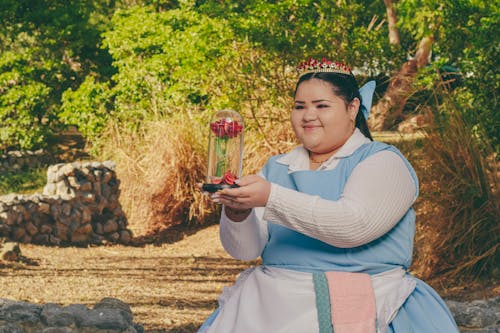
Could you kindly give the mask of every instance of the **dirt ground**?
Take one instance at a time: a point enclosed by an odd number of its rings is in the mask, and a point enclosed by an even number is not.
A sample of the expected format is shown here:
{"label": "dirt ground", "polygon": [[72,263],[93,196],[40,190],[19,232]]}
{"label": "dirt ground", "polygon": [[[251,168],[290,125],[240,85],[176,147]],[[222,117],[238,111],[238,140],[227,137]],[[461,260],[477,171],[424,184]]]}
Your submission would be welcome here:
{"label": "dirt ground", "polygon": [[[148,333],[160,333],[167,332],[182,333],[195,332],[207,316],[216,308],[218,295],[224,286],[232,284],[239,273],[246,268],[259,262],[243,262],[231,259],[223,249],[218,238],[218,225],[214,225],[201,229],[179,229],[172,238],[163,244],[138,247],[115,245],[84,248],[67,247],[59,248],[21,244],[21,254],[36,263],[35,265],[17,263],[5,266],[0,265],[0,298],[19,300],[42,304],[51,303],[66,305],[77,303],[84,304],[90,307],[104,297],[116,297],[129,304],[134,315],[134,322],[142,324]],[[500,292],[498,284],[490,284],[486,287],[469,284],[460,287],[440,289],[440,285],[433,285],[443,297],[454,299],[476,299],[498,296]]]}
{"label": "dirt ground", "polygon": [[134,322],[142,324],[148,333],[171,332],[195,332],[202,322],[215,308],[217,304],[216,299],[223,286],[231,284],[239,272],[255,263],[238,261],[230,258],[223,249],[218,238],[218,225],[212,225],[171,244],[147,245],[143,247],[107,246],[84,248],[58,248],[21,244],[21,254],[26,257],[35,261],[38,265],[17,264],[9,267],[0,268],[0,297],[43,304],[48,303],[55,303],[63,305],[78,303],[91,306],[104,297],[116,297],[130,305],[134,316]]}

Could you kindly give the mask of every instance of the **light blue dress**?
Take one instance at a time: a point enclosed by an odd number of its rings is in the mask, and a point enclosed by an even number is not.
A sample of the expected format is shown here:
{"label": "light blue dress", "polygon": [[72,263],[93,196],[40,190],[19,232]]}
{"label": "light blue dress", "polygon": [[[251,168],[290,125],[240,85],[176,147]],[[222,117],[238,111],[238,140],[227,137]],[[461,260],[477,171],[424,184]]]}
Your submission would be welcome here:
{"label": "light blue dress", "polygon": [[[372,275],[400,267],[407,270],[411,263],[415,230],[415,212],[411,207],[401,220],[385,235],[367,244],[353,248],[338,248],[285,227],[272,223],[268,223],[269,239],[261,255],[263,265],[312,273],[329,271],[360,272]],[[417,185],[415,190],[418,195],[418,181],[415,172],[409,163],[395,147],[379,142],[371,142],[358,148],[350,155],[342,159],[334,169],[326,170],[305,170],[288,173],[288,166],[276,162],[282,155],[272,157],[262,170],[267,181],[295,190],[330,200],[338,200],[351,173],[356,166],[367,157],[383,150],[393,151],[403,159]],[[389,326],[388,332],[401,333],[417,332],[422,333],[447,333],[458,332],[454,319],[444,302],[435,291],[421,280],[411,277],[416,283],[415,289],[406,300]],[[202,327],[211,323],[217,314],[216,310]]]}

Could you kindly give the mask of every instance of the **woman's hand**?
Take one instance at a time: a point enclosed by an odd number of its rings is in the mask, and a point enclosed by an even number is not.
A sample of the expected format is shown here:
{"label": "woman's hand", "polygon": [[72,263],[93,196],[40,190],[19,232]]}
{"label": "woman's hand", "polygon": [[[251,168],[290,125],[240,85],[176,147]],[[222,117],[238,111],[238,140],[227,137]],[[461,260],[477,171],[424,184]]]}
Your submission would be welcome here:
{"label": "woman's hand", "polygon": [[264,207],[267,203],[271,188],[271,183],[259,176],[255,175],[250,175],[242,178],[238,181],[239,188],[227,188],[219,191],[213,194],[212,198],[214,202],[222,204],[234,211],[241,211],[250,209],[256,207]]}

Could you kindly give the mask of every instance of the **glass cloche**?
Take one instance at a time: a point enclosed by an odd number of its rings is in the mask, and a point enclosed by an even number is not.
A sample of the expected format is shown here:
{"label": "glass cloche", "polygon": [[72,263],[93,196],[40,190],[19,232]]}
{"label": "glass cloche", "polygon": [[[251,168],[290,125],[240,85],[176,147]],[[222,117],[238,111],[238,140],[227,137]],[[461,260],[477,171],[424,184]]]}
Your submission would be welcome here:
{"label": "glass cloche", "polygon": [[244,127],[242,117],[236,111],[230,110],[223,110],[217,112],[213,117],[210,123],[210,130],[208,152],[208,165],[206,179],[202,190],[213,193],[223,188],[232,187],[237,187],[235,181],[241,177],[243,150],[243,131]]}

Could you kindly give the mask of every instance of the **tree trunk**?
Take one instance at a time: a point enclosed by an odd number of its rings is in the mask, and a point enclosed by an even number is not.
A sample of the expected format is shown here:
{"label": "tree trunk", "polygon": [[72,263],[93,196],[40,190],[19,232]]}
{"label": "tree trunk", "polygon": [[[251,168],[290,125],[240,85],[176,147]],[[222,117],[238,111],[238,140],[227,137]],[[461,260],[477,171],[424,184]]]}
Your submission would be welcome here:
{"label": "tree trunk", "polygon": [[426,36],[420,42],[414,57],[402,65],[398,73],[390,79],[389,85],[384,95],[372,109],[368,123],[371,130],[376,131],[386,130],[394,127],[398,121],[403,118],[402,112],[405,104],[410,94],[413,81],[419,69],[428,64],[428,59],[432,46],[434,40],[432,36]]}
{"label": "tree trunk", "polygon": [[399,33],[396,26],[397,22],[396,14],[393,7],[392,0],[384,0],[384,3],[386,7],[386,11],[388,19],[389,39],[390,44],[395,45],[400,45],[400,40]]}

